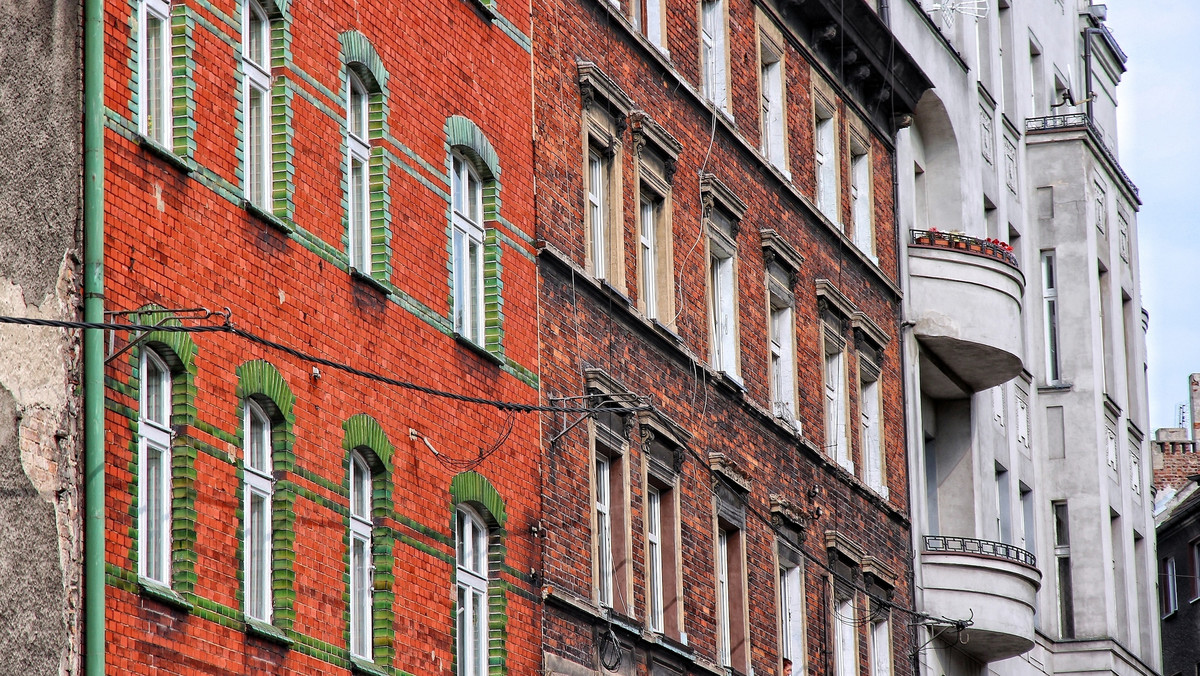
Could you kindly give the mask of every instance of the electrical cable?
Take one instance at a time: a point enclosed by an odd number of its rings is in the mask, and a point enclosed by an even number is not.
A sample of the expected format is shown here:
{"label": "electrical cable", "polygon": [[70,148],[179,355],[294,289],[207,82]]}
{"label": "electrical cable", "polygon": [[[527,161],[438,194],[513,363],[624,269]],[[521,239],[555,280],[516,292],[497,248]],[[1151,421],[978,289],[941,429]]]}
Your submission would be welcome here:
{"label": "electrical cable", "polygon": [[319,365],[384,384],[458,402],[488,406],[501,410],[519,413],[551,412],[562,413],[591,413],[603,410],[618,413],[633,413],[653,409],[648,405],[639,405],[616,407],[591,407],[530,404],[492,399],[456,393],[382,375],[329,359],[316,356],[278,342],[257,335],[249,331],[238,327],[228,318],[223,324],[194,326],[75,321],[6,316],[0,316],[0,324],[21,325],[69,329],[97,329],[101,330],[182,333],[224,333],[234,335],[255,344],[284,353],[302,361]]}

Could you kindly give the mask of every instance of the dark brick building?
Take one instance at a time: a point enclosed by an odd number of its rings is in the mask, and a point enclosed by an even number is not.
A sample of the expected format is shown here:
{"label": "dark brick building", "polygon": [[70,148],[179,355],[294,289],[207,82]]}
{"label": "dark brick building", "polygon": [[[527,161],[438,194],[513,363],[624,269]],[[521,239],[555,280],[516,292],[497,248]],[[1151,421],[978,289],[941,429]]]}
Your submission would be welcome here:
{"label": "dark brick building", "polygon": [[536,0],[534,7],[535,162],[542,389],[545,404],[609,406],[615,410],[590,417],[563,414],[543,424],[543,642],[546,674],[780,674],[789,659],[796,674],[910,674],[910,532],[904,440],[892,138],[927,82],[867,3],[619,0]]}
{"label": "dark brick building", "polygon": [[[228,309],[232,323],[252,335],[374,374],[488,400],[532,404],[538,399],[529,23],[520,6],[447,0],[428,3],[289,2],[285,0],[131,0],[106,3],[105,308],[113,320],[209,327],[225,320],[193,308]],[[538,558],[530,526],[538,521],[537,416],[438,396],[316,363],[240,334],[157,332],[117,332],[107,367],[107,673],[248,673],[534,674],[540,662],[535,588],[528,577]]]}

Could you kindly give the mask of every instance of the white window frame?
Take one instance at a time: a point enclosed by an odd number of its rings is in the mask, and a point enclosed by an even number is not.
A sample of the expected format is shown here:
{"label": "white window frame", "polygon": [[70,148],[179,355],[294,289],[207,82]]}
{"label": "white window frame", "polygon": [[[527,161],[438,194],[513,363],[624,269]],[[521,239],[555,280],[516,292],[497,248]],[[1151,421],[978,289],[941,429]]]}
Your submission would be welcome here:
{"label": "white window frame", "polygon": [[[171,463],[173,431],[170,426],[171,412],[171,371],[164,360],[154,350],[147,348],[142,351],[140,362],[141,385],[139,399],[139,445],[138,548],[139,576],[165,586],[170,586],[171,506]],[[152,394],[157,395],[159,411],[152,411]],[[157,376],[150,376],[150,368],[157,370]]]}
{"label": "white window frame", "polygon": [[705,98],[715,104],[719,110],[728,114],[728,72],[726,60],[726,34],[724,0],[701,0],[700,13],[702,90]]}
{"label": "white window frame", "polygon": [[1177,585],[1176,562],[1174,557],[1168,557],[1163,562],[1163,571],[1162,575],[1166,578],[1165,582],[1160,583],[1164,596],[1162,600],[1163,604],[1161,610],[1163,619],[1172,615],[1178,610],[1178,594]]}
{"label": "white window frame", "polygon": [[715,206],[709,219],[709,263],[708,276],[710,303],[710,325],[711,365],[716,369],[738,379],[740,369],[738,364],[737,277],[737,246],[732,234],[733,220]]}
{"label": "white window frame", "polygon": [[1041,251],[1041,272],[1043,305],[1044,341],[1046,376],[1047,382],[1051,384],[1061,382],[1062,376],[1061,367],[1060,338],[1058,316],[1058,278],[1056,266],[1056,256],[1053,250]]}
{"label": "white window frame", "polygon": [[480,346],[484,345],[484,289],[483,260],[484,236],[483,183],[472,162],[465,156],[456,152],[452,156],[452,191],[453,232],[452,253],[454,314],[454,328],[459,335]]}
{"label": "white window frame", "polygon": [[817,191],[817,206],[819,211],[840,228],[841,224],[838,212],[837,184],[836,135],[836,121],[834,113],[818,102],[815,109],[814,138],[814,158],[816,165]]}
{"label": "white window frame", "polygon": [[[243,107],[245,149],[244,162],[244,192],[246,200],[269,213],[272,207],[271,154],[272,142],[271,107],[271,48],[272,22],[259,0],[246,0],[243,6],[243,20],[242,61],[244,81]],[[251,27],[254,18],[261,22],[261,33],[262,54],[253,54]],[[259,108],[255,109],[253,104],[254,94],[258,94]],[[260,133],[256,144],[255,133],[256,126]]]}
{"label": "white window frame", "polygon": [[861,424],[860,440],[866,476],[866,482],[870,488],[884,498],[888,497],[888,489],[886,483],[885,458],[881,435],[882,417],[880,375],[872,378],[864,377],[860,379],[859,405]]}
{"label": "white window frame", "polygon": [[597,600],[600,606],[606,608],[613,608],[614,569],[612,528],[611,481],[611,463],[609,459],[597,454],[594,464],[594,475],[596,535],[597,576],[596,587]]}
{"label": "white window frame", "polygon": [[731,643],[730,588],[728,559],[729,545],[729,532],[723,528],[718,528],[717,574],[718,630],[718,664],[723,667],[732,667]]}
{"label": "white window frame", "polygon": [[854,244],[873,261],[879,261],[875,252],[872,210],[870,167],[870,153],[866,148],[860,148],[861,152],[856,152],[852,144],[851,152],[850,185],[851,201],[851,218],[854,230]]}
{"label": "white window frame", "polygon": [[1194,540],[1189,543],[1190,559],[1190,564],[1192,579],[1192,587],[1193,591],[1191,600],[1195,601],[1200,598],[1200,540]]}
{"label": "white window frame", "polygon": [[650,319],[657,319],[659,315],[658,293],[660,284],[658,266],[658,236],[661,225],[662,198],[643,191],[639,199],[639,227],[638,248],[640,265],[639,292],[645,316]]}
{"label": "white window frame", "polygon": [[[272,423],[261,406],[255,401],[246,399],[244,409],[244,511],[245,515],[244,538],[246,591],[245,596],[245,611],[248,617],[268,623],[272,621],[273,606],[271,580],[272,564],[272,503],[274,484],[272,472]],[[255,509],[256,497],[262,511]]]}
{"label": "white window frame", "polygon": [[806,610],[803,568],[799,565],[791,565],[781,561],[778,571],[778,592],[780,640],[780,662],[786,659],[793,661],[793,674],[803,673],[806,653]]}
{"label": "white window frame", "polygon": [[835,601],[835,660],[836,676],[858,676],[859,672],[856,643],[857,623],[854,599],[853,597],[846,599],[839,599]]}
{"label": "white window frame", "polygon": [[784,64],[782,50],[760,32],[760,98],[762,153],[767,160],[790,179],[790,174],[787,165],[785,117]]}
{"label": "white window frame", "polygon": [[607,280],[608,256],[607,192],[609,180],[610,161],[602,152],[590,147],[588,155],[588,170],[586,191],[588,228],[592,273],[596,279]]}
{"label": "white window frame", "polygon": [[845,365],[845,351],[843,346],[839,345],[834,346],[827,338],[823,374],[824,378],[826,445],[830,455],[847,471],[854,474],[854,467],[847,432],[848,424],[847,403],[847,377]]}
{"label": "white window frame", "polygon": [[871,642],[870,661],[870,676],[891,676],[893,671],[890,623],[889,618],[884,617],[870,624],[870,638]]}
{"label": "white window frame", "polygon": [[456,510],[456,587],[457,668],[458,676],[483,676],[487,673],[488,657],[488,596],[489,574],[488,548],[490,536],[489,530],[482,518],[475,510],[461,504]]}
{"label": "white window frame", "polygon": [[[346,124],[347,166],[349,253],[350,266],[363,275],[371,276],[373,269],[372,261],[373,253],[371,230],[370,197],[371,187],[369,121],[369,105],[370,93],[362,79],[347,67],[346,89],[347,93]],[[356,177],[355,166],[361,167],[361,175]]]}
{"label": "white window frame", "polygon": [[635,10],[634,23],[652,45],[665,54],[669,54],[665,41],[663,26],[663,0],[636,0],[634,4]]}
{"label": "white window frame", "polygon": [[646,496],[647,578],[648,592],[648,603],[647,618],[649,629],[660,634],[664,631],[663,554],[661,506],[662,495],[659,489],[653,486],[648,486]]}
{"label": "white window frame", "polygon": [[[350,539],[350,647],[352,655],[369,661],[373,659],[373,594],[375,569],[372,558],[373,544],[373,524],[371,516],[373,480],[371,468],[364,457],[357,451],[351,455],[350,501],[349,535]],[[355,551],[365,552],[365,559],[356,566]]]}
{"label": "white window frame", "polygon": [[[172,111],[171,100],[172,94],[171,3],[167,0],[142,0],[139,6],[138,22],[139,30],[138,66],[139,96],[139,133],[167,149],[172,148]],[[148,45],[150,37],[150,18],[160,20],[160,72],[152,74]],[[152,102],[152,83],[155,79],[160,89],[158,101]],[[153,120],[153,102],[161,106],[161,120]]]}
{"label": "white window frame", "polygon": [[796,424],[796,403],[794,329],[793,310],[791,304],[785,304],[772,293],[769,319],[770,353],[770,368],[772,395],[772,413],[792,426]]}

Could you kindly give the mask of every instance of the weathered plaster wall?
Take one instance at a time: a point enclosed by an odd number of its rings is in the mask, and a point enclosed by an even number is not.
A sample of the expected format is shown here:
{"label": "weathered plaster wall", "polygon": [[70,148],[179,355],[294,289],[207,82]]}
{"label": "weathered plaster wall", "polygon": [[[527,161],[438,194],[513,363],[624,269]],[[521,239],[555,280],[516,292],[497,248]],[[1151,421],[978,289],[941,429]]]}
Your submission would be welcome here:
{"label": "weathered plaster wall", "polygon": [[[80,557],[82,540],[77,471],[80,443],[78,412],[78,335],[60,330],[4,325],[0,327],[0,645],[20,649],[0,651],[0,673],[40,674],[77,673],[79,660]],[[81,104],[78,3],[65,0],[0,0],[0,315],[75,319],[78,306],[78,247]]]}

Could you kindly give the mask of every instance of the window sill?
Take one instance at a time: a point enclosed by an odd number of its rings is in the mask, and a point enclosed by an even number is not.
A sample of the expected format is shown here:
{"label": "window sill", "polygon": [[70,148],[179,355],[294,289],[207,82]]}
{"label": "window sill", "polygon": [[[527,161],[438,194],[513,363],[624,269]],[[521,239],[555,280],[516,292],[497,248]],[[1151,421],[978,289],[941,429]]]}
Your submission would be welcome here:
{"label": "window sill", "polygon": [[192,174],[192,168],[188,165],[187,161],[156,141],[146,136],[139,136],[139,144],[151,154],[165,161],[171,166],[187,175]]}
{"label": "window sill", "polygon": [[371,661],[362,658],[351,656],[350,661],[350,668],[353,673],[362,674],[369,676],[387,676],[387,672],[380,666]]}
{"label": "window sill", "polygon": [[734,397],[741,397],[745,395],[746,389],[743,381],[736,375],[725,370],[713,369],[716,376],[715,382],[729,391]]}
{"label": "window sill", "polygon": [[454,333],[453,335],[456,341],[470,350],[481,356],[486,360],[497,365],[503,365],[504,361],[501,356],[496,354],[469,338],[459,333]]}
{"label": "window sill", "polygon": [[1073,385],[1070,383],[1062,381],[1053,381],[1038,387],[1038,393],[1052,393],[1067,392],[1073,390]]}
{"label": "window sill", "polygon": [[141,595],[185,613],[191,613],[194,606],[173,590],[155,581],[139,576],[138,583]]}
{"label": "window sill", "polygon": [[628,307],[631,303],[630,299],[616,287],[610,283],[607,279],[598,279],[601,290],[614,298],[614,299]]}
{"label": "window sill", "polygon": [[247,618],[246,622],[246,626],[245,630],[248,635],[278,644],[286,648],[290,648],[293,644],[294,640],[287,636],[283,630],[271,624],[259,620]]}
{"label": "window sill", "polygon": [[242,199],[242,206],[251,216],[263,222],[286,235],[290,235],[294,231],[293,227],[272,213],[263,209],[247,199]]}
{"label": "window sill", "polygon": [[490,21],[495,20],[499,15],[495,8],[495,3],[491,0],[468,0]]}
{"label": "window sill", "polygon": [[646,320],[655,330],[675,343],[679,345],[684,345],[683,338],[671,328],[664,324],[655,318],[647,318]]}
{"label": "window sill", "polygon": [[366,274],[351,265],[349,272],[351,278],[376,291],[386,296],[390,295],[390,290],[379,280],[370,275]]}

